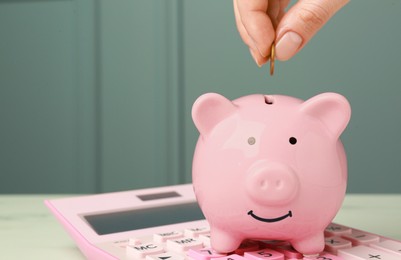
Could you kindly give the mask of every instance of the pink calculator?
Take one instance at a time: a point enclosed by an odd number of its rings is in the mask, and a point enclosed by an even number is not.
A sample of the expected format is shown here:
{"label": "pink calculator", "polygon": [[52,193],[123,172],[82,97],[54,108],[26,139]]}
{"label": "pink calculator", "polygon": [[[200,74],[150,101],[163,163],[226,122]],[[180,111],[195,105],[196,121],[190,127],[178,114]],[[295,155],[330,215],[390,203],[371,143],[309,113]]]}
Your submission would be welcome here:
{"label": "pink calculator", "polygon": [[[244,240],[240,247],[232,252],[221,254],[212,249],[210,243],[210,231],[209,226],[197,204],[191,184],[181,185],[75,197],[52,200],[46,200],[46,204],[74,240],[81,251],[89,259],[123,259],[174,260],[194,259],[199,260],[219,259],[234,260],[240,259],[269,260],[304,259],[304,256],[292,248],[290,244],[284,241],[254,240]],[[325,250],[319,255],[308,259],[334,260],[339,259],[371,259],[392,260],[401,259],[401,242],[370,233],[333,223],[325,229]]]}

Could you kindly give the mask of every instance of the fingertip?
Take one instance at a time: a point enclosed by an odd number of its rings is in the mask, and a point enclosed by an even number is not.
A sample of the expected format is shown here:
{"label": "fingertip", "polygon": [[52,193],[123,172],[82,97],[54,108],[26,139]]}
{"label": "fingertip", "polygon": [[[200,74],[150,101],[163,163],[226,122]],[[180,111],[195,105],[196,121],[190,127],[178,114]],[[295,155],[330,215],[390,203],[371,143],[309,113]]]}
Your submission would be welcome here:
{"label": "fingertip", "polygon": [[261,56],[259,52],[260,51],[256,51],[251,48],[249,48],[250,53],[253,59],[257,65],[258,67],[262,67],[267,61],[268,59],[264,57]]}
{"label": "fingertip", "polygon": [[238,8],[236,17],[239,17],[239,21],[245,31],[251,40],[254,47],[253,49],[258,51],[260,56],[265,58],[270,56],[270,46],[273,41],[275,37],[275,30],[271,20],[267,13],[268,3],[267,1],[253,1],[245,0],[243,1],[238,1],[235,6]]}
{"label": "fingertip", "polygon": [[299,51],[301,47],[303,42],[303,38],[297,33],[292,31],[288,31],[290,32],[287,32],[280,38],[275,47],[275,58],[281,61],[285,61],[290,59]]}
{"label": "fingertip", "polygon": [[338,10],[346,4],[349,0],[306,0],[302,1],[299,1],[287,11],[280,21],[280,22],[277,28],[277,36],[276,53],[277,59],[282,61],[289,60],[305,46],[310,40]]}

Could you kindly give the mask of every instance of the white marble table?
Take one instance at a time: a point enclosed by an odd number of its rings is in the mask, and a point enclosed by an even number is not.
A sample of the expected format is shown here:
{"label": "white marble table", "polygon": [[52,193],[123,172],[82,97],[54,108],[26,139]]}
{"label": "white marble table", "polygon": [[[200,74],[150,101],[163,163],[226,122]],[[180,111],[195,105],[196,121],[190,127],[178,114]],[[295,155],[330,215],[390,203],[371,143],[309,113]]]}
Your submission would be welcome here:
{"label": "white marble table", "polygon": [[[75,246],[74,242],[67,234],[47,209],[43,203],[44,199],[51,199],[63,197],[68,197],[65,195],[0,195],[0,259],[5,259],[9,260],[18,259],[52,259],[65,260],[84,259],[80,252]],[[334,222],[396,239],[401,240],[401,194],[397,195],[371,195],[351,194],[347,195],[342,208],[335,219]]]}

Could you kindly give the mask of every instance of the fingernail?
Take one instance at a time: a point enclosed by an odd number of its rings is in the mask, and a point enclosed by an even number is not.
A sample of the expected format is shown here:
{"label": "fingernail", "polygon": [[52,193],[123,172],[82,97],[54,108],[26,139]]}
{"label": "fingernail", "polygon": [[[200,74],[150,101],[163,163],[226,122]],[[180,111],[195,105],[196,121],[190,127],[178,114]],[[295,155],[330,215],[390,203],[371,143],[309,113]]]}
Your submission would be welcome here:
{"label": "fingernail", "polygon": [[262,65],[260,61],[259,60],[258,56],[258,52],[255,52],[253,49],[249,48],[249,50],[251,54],[251,55],[256,63],[258,67],[261,67]]}
{"label": "fingernail", "polygon": [[288,32],[284,34],[284,35],[275,46],[276,56],[276,58],[282,61],[288,60],[294,56],[302,44],[302,37],[298,34],[294,32]]}

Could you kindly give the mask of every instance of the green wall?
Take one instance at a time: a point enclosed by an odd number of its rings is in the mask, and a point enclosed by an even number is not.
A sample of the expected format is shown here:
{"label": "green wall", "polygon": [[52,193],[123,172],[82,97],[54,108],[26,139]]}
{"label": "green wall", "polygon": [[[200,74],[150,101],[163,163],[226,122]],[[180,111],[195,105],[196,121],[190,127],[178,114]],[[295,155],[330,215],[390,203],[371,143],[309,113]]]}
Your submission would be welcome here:
{"label": "green wall", "polygon": [[342,137],[347,151],[349,163],[349,178],[348,193],[401,193],[401,2],[396,0],[376,1],[352,1],[331,20],[293,60],[285,62],[276,62],[276,74],[270,78],[267,67],[258,68],[253,62],[235,27],[231,1],[159,1],[31,0],[0,1],[0,193],[85,193],[114,191],[190,182],[192,154],[198,134],[190,118],[191,105],[200,94],[212,91],[233,98],[252,93],[286,94],[306,99],[321,92],[330,91],[338,92],[348,97],[353,109],[351,123]]}

